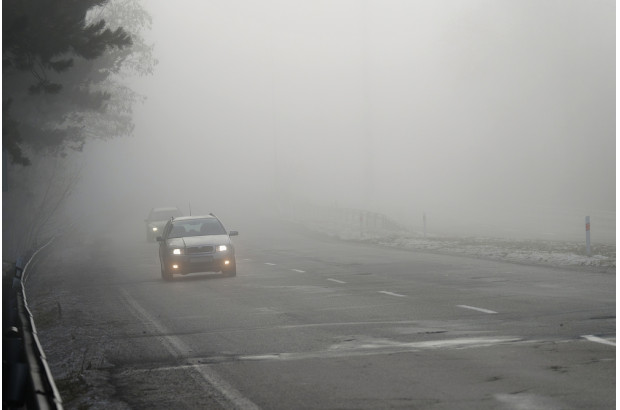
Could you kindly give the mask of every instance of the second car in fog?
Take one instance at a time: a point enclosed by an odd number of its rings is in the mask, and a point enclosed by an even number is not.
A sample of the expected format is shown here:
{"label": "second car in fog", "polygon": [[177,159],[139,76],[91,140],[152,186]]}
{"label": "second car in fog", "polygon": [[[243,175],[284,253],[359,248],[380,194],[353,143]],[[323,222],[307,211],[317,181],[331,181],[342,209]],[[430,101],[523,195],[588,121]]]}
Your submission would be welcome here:
{"label": "second car in fog", "polygon": [[182,216],[181,211],[176,207],[160,207],[151,209],[148,216],[145,220],[146,226],[146,238],[148,242],[154,242],[156,238],[162,234],[162,231],[166,223],[170,218]]}
{"label": "second car in fog", "polygon": [[234,248],[230,236],[238,235],[237,231],[227,232],[218,218],[210,214],[203,216],[190,216],[173,218],[168,221],[163,229],[162,235],[157,238],[159,242],[159,254],[162,278],[166,280],[171,280],[174,274],[187,274],[197,272],[221,272],[227,276],[236,276],[236,264]]}

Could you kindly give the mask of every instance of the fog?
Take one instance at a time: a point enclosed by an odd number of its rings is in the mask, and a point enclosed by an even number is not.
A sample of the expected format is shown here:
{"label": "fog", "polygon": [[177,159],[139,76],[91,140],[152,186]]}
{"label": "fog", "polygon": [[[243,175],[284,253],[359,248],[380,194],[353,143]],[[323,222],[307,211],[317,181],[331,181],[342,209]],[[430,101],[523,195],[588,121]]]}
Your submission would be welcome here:
{"label": "fog", "polygon": [[[82,155],[84,174],[74,196],[78,208],[146,214],[151,207],[173,205],[195,212],[245,212],[272,208],[292,197],[317,204],[377,211],[413,227],[420,226],[425,212],[430,232],[473,235],[488,235],[575,240],[584,236],[584,216],[592,216],[592,241],[615,241],[615,1],[490,0],[394,1],[148,1],[143,6],[153,15],[153,29],[148,35],[159,63],[153,76],[134,80],[130,85],[148,99],[136,109],[134,137],[88,142]],[[244,229],[232,220],[235,229]]]}

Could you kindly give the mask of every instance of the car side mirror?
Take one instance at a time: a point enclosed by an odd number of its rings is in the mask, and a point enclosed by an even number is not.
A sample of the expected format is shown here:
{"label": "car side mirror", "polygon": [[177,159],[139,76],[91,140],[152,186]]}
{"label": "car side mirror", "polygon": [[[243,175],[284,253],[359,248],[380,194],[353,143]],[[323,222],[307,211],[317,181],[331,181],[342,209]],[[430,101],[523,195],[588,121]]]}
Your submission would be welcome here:
{"label": "car side mirror", "polygon": [[237,236],[239,235],[238,231],[230,231],[229,234],[229,236]]}
{"label": "car side mirror", "polygon": [[156,241],[161,242],[163,241],[163,238],[160,236],[159,235],[156,239]]}

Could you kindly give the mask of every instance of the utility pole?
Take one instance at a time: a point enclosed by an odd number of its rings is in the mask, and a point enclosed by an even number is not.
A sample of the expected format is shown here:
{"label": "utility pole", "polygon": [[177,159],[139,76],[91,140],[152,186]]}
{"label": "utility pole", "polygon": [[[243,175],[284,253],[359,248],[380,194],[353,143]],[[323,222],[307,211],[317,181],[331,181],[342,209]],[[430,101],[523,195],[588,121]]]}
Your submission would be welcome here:
{"label": "utility pole", "polygon": [[[273,154],[273,190],[275,199],[279,200],[280,182],[280,178],[278,146],[277,113],[276,94],[276,73],[275,75],[276,67],[275,60],[276,48],[275,21],[272,21],[271,28],[271,89],[272,132]],[[276,10],[273,10],[272,15],[274,19],[277,14]]]}

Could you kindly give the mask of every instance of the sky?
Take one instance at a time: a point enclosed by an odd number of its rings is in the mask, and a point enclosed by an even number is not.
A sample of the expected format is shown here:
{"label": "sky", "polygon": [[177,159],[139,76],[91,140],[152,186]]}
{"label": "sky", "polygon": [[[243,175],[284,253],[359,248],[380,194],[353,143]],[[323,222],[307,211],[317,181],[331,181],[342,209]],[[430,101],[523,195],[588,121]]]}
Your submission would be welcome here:
{"label": "sky", "polygon": [[583,237],[585,215],[591,215],[593,232],[600,240],[615,241],[616,66],[615,1],[497,0],[386,1],[362,0],[177,1],[151,0],[142,2],[153,18],[152,31],[147,34],[159,63],[153,76],[132,80],[131,86],[148,98],[136,111],[134,137],[86,144],[83,197],[91,190],[108,193],[106,203],[142,207],[191,204],[204,212],[229,207],[271,206],[292,196],[323,205],[379,211],[408,225],[419,226],[425,213],[430,227],[445,233],[528,236],[552,239]]}

